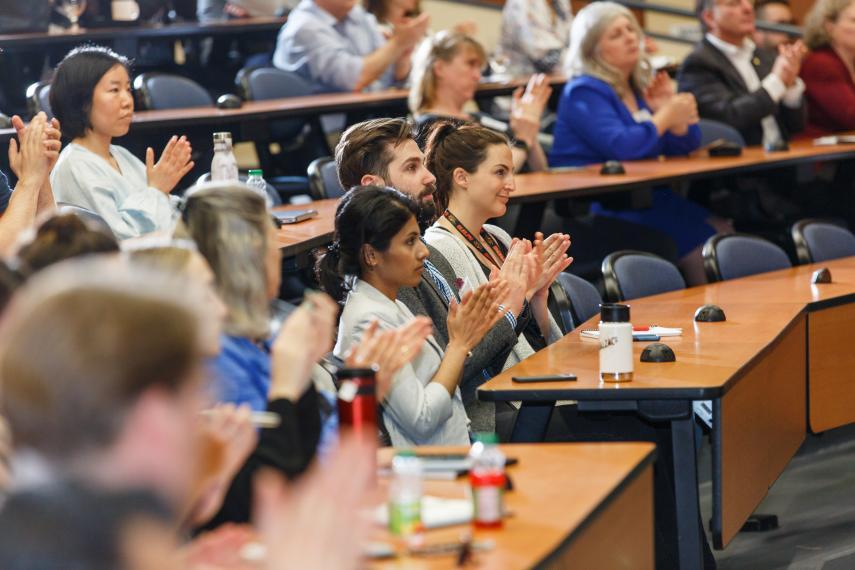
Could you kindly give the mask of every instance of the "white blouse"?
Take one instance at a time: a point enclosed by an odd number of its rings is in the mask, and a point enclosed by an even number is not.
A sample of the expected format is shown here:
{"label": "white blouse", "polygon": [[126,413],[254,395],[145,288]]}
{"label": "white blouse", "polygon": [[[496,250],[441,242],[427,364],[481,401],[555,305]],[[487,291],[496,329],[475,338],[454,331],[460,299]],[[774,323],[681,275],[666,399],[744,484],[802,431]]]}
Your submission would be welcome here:
{"label": "white blouse", "polygon": [[118,239],[124,239],[158,231],[172,231],[177,215],[168,195],[148,185],[145,164],[121,146],[111,145],[110,151],[121,172],[117,171],[107,160],[78,144],[71,143],[62,152],[56,165],[51,174],[51,182],[55,199],[59,203],[66,203],[92,210],[101,216],[111,228]]}
{"label": "white blouse", "polygon": [[[442,384],[431,381],[441,364],[444,353],[431,335],[423,345],[418,355],[395,375],[393,384],[384,402],[384,423],[394,447],[403,447],[416,445],[466,445],[470,444],[468,422],[459,387],[455,389],[453,398]],[[344,359],[351,347],[357,343],[372,320],[376,319],[380,327],[387,329],[396,328],[416,318],[400,300],[392,300],[366,282],[359,280],[348,295],[340,321],[337,341],[333,351],[337,357]]]}

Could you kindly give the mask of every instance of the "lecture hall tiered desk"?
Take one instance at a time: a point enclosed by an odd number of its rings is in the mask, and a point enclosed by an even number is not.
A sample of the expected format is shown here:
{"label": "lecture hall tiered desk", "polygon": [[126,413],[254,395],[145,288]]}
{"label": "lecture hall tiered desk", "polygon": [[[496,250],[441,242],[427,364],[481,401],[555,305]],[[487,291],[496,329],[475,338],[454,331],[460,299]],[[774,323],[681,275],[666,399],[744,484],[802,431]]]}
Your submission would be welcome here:
{"label": "lecture hall tiered desk", "polygon": [[[521,442],[542,439],[555,400],[577,400],[580,410],[605,412],[633,410],[641,416],[664,418],[671,426],[682,569],[701,567],[696,456],[691,401],[713,399],[713,535],[715,547],[724,548],[737,533],[802,443],[807,429],[817,433],[855,422],[855,353],[846,342],[855,324],[855,259],[844,259],[726,282],[631,302],[634,322],[684,327],[682,338],[665,340],[677,351],[677,364],[637,364],[635,381],[625,386],[599,384],[596,345],[579,339],[578,331],[484,385],[480,397],[486,400],[524,401],[513,436]],[[766,168],[855,157],[855,145],[813,146],[810,141],[796,141],[787,152],[768,153],[759,148],[746,148],[741,157],[715,158],[700,156],[624,163],[628,174],[614,177],[600,176],[596,165],[573,171],[519,175],[513,201],[532,209],[520,217],[539,219],[537,210],[549,199],[590,196],[700,178],[756,171]],[[322,215],[303,230],[288,225],[279,232],[290,256],[305,253],[303,239],[322,244],[332,238],[334,205],[320,203]],[[510,376],[543,375],[558,372],[575,372],[579,382],[520,386],[512,384]],[[721,304],[729,317],[726,323],[696,324],[691,320],[695,308],[706,303]],[[817,267],[830,267],[834,283],[812,286],[809,276]],[[592,321],[579,328],[596,326]],[[642,347],[635,347],[636,360]]]}
{"label": "lecture hall tiered desk", "polygon": [[[492,541],[495,545],[487,551],[475,551],[473,563],[465,567],[508,570],[538,568],[572,568],[606,570],[625,568],[644,570],[654,568],[652,470],[655,453],[653,443],[583,443],[501,446],[506,456],[517,458],[519,463],[508,468],[507,472],[513,483],[513,490],[505,493],[505,505],[511,514],[505,519],[503,528],[496,530],[475,530],[472,537],[477,541]],[[455,554],[432,555],[371,562],[370,568],[448,569],[457,567]],[[466,498],[467,479],[452,481],[425,481],[425,493],[450,498]],[[456,526],[425,531],[425,541],[429,544],[457,542],[470,526]],[[420,448],[420,452],[466,453],[469,448],[430,447]],[[380,465],[389,463],[393,450],[387,448],[380,451]],[[388,535],[379,529],[377,538],[387,539]],[[388,480],[381,480],[381,497]]]}
{"label": "lecture hall tiered desk", "polygon": [[[855,352],[847,341],[855,327],[855,258],[845,258],[630,301],[633,323],[683,327],[683,336],[661,339],[673,348],[678,360],[673,363],[640,363],[639,354],[647,343],[634,343],[635,371],[633,382],[622,384],[600,383],[598,375],[598,343],[580,337],[580,329],[596,327],[596,316],[563,339],[482,385],[478,396],[485,401],[523,401],[512,441],[540,441],[543,437],[556,400],[577,400],[579,410],[606,413],[633,411],[643,417],[670,422],[672,436],[681,568],[702,567],[698,532],[698,494],[692,400],[713,400],[712,462],[713,500],[712,532],[716,548],[723,548],[732,540],[801,445],[807,429],[818,432],[855,422]],[[564,372],[576,373],[578,381],[519,385],[512,382],[512,376],[533,376]],[[709,302],[723,307],[728,321],[719,323],[696,323],[691,319],[696,308]],[[833,283],[812,285],[811,274],[820,267],[831,269]]]}

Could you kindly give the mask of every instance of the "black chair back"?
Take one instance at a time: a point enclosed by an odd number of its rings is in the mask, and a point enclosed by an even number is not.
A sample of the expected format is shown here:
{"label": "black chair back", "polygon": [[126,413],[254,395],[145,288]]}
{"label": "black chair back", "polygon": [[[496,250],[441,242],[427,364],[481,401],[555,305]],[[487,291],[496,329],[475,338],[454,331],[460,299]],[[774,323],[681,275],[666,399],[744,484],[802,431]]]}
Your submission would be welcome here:
{"label": "black chair back", "polygon": [[49,98],[51,86],[49,82],[43,81],[34,83],[28,86],[26,93],[27,108],[31,116],[34,116],[40,112],[45,112],[49,120],[54,117],[50,104]]}
{"label": "black chair back", "polygon": [[335,161],[332,157],[321,157],[311,162],[308,168],[308,174],[311,192],[313,199],[339,198],[346,193],[346,189],[343,188],[338,177],[337,168]]}
{"label": "black chair back", "polygon": [[603,299],[596,287],[585,279],[570,273],[562,272],[556,280],[564,297],[556,295],[556,299],[560,316],[565,334],[571,331],[592,317],[599,313],[599,306]]}
{"label": "black chair back", "polygon": [[846,228],[828,221],[813,219],[805,219],[795,223],[791,229],[791,233],[799,263],[806,264],[855,255],[855,236]]}
{"label": "black chair back", "polygon": [[[248,101],[258,101],[283,98],[314,95],[314,85],[295,73],[272,67],[249,67],[240,70],[237,75],[235,81],[242,98]],[[309,119],[297,118],[286,120],[276,121],[274,136],[279,140],[291,140],[301,134]]]}
{"label": "black chair back", "polygon": [[735,233],[737,234],[715,235],[708,239],[702,250],[704,265],[708,280],[712,282],[732,279],[792,267],[791,261],[785,251],[777,245],[765,239],[752,235]]}
{"label": "black chair back", "polygon": [[137,95],[139,109],[145,110],[158,110],[177,109],[195,107],[214,107],[214,102],[210,94],[200,85],[191,79],[176,75],[164,73],[145,73],[136,77],[133,84]]}
{"label": "black chair back", "polygon": [[627,250],[623,250],[607,255],[602,264],[602,271],[606,295],[609,300],[618,302],[686,288],[685,280],[677,267],[670,262],[652,253]]}

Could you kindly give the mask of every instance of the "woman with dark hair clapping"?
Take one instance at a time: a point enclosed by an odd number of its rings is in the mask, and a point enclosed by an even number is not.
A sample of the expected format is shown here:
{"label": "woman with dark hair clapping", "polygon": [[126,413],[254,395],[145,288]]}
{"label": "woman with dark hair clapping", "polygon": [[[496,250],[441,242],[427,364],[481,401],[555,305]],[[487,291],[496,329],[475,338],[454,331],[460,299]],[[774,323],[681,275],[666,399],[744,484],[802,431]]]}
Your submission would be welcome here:
{"label": "woman with dark hair clapping", "polygon": [[[347,353],[377,321],[383,330],[398,327],[417,318],[397,297],[399,288],[415,286],[420,281],[428,251],[421,239],[417,218],[418,207],[413,199],[392,188],[372,187],[354,187],[341,201],[336,214],[335,242],[317,263],[316,270],[323,289],[335,298],[345,303],[334,353],[341,356]],[[507,283],[496,279],[471,293],[464,294],[459,304],[452,300],[447,319],[449,341],[444,351],[431,336],[424,341],[413,358],[396,375],[383,404],[383,423],[394,446],[442,444],[469,445],[468,421],[459,387],[464,363],[471,350],[504,314],[505,309],[496,302],[507,294]]]}
{"label": "woman with dark hair clapping", "polygon": [[103,218],[120,240],[156,231],[172,230],[175,215],[168,195],[193,167],[190,144],[185,137],[172,137],[156,163],[153,149],[147,148],[145,164],[124,148],[112,144],[112,139],[128,134],[134,110],[127,59],[107,48],[87,46],[72,50],[58,66],[51,88],[50,97],[51,108],[63,126],[65,136],[72,141],[63,151],[51,177],[57,201],[71,204],[95,211]]}

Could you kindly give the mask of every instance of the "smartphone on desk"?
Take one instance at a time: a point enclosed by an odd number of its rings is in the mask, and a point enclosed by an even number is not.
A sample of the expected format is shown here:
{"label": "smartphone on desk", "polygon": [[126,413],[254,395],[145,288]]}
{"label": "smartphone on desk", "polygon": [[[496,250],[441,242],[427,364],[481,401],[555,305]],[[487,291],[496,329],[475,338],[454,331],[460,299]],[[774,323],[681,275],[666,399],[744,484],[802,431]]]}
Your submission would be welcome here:
{"label": "smartphone on desk", "polygon": [[570,373],[561,374],[538,376],[512,377],[512,381],[516,383],[527,383],[550,382],[573,381],[577,381],[577,375]]}
{"label": "smartphone on desk", "polygon": [[319,211],[312,209],[308,209],[306,210],[276,211],[273,215],[283,224],[293,224],[316,217],[317,217]]}

